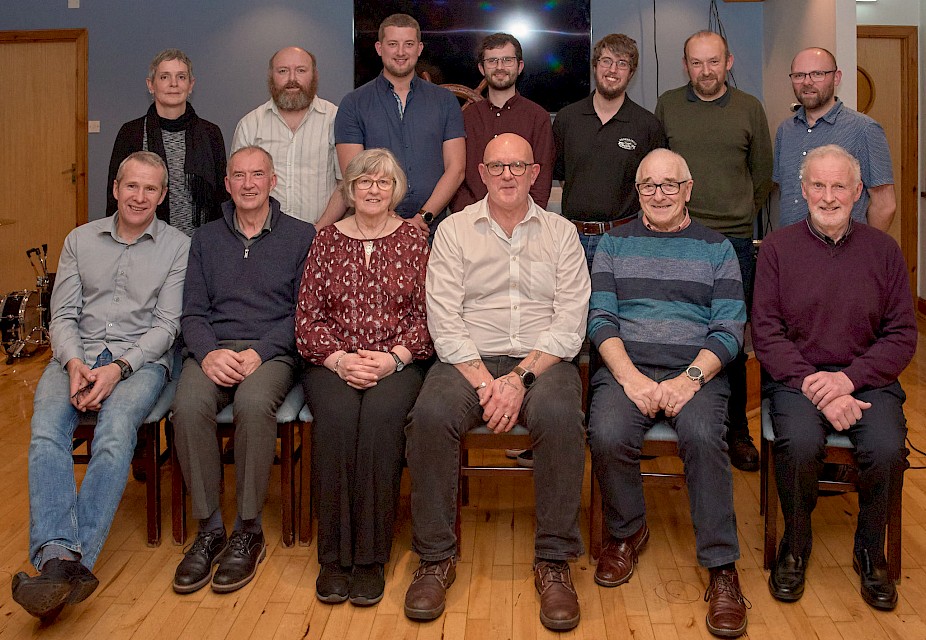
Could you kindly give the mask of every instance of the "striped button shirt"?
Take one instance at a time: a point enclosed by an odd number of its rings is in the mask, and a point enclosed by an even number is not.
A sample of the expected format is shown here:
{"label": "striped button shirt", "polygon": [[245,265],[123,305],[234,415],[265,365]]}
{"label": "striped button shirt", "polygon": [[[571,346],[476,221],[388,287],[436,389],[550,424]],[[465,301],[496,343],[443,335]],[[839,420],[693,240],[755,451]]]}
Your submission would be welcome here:
{"label": "striped button shirt", "polygon": [[269,152],[273,158],[278,183],[271,193],[281,204],[282,212],[314,224],[320,218],[341,175],[336,155],[334,139],[334,124],[337,108],[333,103],[316,97],[296,131],[292,131],[283,119],[272,99],[244,116],[237,125],[233,138],[232,152],[244,146],[257,145]]}

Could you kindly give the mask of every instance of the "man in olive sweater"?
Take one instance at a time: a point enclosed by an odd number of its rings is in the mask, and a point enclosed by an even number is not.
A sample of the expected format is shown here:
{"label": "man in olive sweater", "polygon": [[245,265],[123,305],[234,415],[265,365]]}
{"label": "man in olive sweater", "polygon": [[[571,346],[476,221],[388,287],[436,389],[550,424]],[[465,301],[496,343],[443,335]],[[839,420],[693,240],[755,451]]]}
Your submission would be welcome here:
{"label": "man in olive sweater", "polygon": [[[296,361],[294,314],[303,267],[316,228],[281,211],[279,203],[269,195],[276,182],[271,155],[260,147],[249,146],[236,150],[229,159],[226,185],[234,200],[223,205],[224,217],[201,227],[193,236],[185,285],[181,326],[187,350],[174,404],[175,444],[186,484],[192,496],[193,516],[199,520],[198,535],[176,570],[173,587],[178,593],[191,593],[211,582],[214,592],[231,592],[250,582],[266,552],[260,518],[268,486],[277,435],[275,413],[292,386]],[[221,462],[215,434],[217,413],[234,400],[237,517],[231,537],[226,536],[220,505]],[[212,577],[212,565],[220,565]]]}
{"label": "man in olive sweater", "polygon": [[[683,61],[690,83],[665,93],[658,99],[655,114],[665,127],[669,148],[685,157],[698,188],[692,193],[689,210],[691,216],[708,227],[725,235],[734,247],[740,266],[747,309],[751,303],[755,258],[752,242],[754,222],[772,187],[772,150],[766,114],[758,99],[726,84],[726,74],[733,66],[733,58],[723,37],[713,32],[701,31],[689,36],[684,45]],[[758,453],[749,434],[746,413],[746,355],[742,350],[727,368],[731,390],[728,408],[728,435],[729,454],[734,467],[752,472],[758,469]]]}

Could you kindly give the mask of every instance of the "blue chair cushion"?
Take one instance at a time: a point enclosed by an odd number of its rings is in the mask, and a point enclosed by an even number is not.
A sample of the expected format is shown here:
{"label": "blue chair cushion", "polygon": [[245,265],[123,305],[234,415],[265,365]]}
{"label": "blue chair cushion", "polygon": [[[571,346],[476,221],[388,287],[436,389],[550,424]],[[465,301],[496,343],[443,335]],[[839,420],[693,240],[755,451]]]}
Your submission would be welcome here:
{"label": "blue chair cushion", "polygon": [[[483,424],[467,432],[469,434],[487,435],[494,433]],[[529,431],[520,424],[517,424],[507,433],[513,435],[529,435]],[[499,435],[505,435],[504,433]]]}
{"label": "blue chair cushion", "polygon": [[298,420],[302,422],[313,422],[313,416],[307,404],[304,404],[298,415]]}
{"label": "blue chair cushion", "polygon": [[[762,422],[762,437],[769,442],[774,442],[775,437],[769,408],[771,403],[767,398],[762,400],[761,416]],[[845,433],[841,432],[829,432],[826,438],[826,446],[848,449],[855,449],[851,441]]]}
{"label": "blue chair cushion", "polygon": [[[277,424],[283,424],[297,420],[304,405],[304,394],[302,385],[297,383],[289,392],[281,405],[278,409],[276,415]],[[222,409],[216,417],[217,424],[229,424],[233,423],[233,404],[230,404]]]}
{"label": "blue chair cushion", "polygon": [[644,435],[644,441],[674,442],[678,442],[678,434],[667,422],[660,420],[653,425]]}

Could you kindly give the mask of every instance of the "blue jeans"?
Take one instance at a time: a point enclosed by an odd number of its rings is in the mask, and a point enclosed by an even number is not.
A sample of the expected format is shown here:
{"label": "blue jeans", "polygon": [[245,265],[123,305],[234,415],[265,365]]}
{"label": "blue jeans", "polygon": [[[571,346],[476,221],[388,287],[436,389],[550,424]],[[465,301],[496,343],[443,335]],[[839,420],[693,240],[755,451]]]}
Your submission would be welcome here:
{"label": "blue jeans", "polygon": [[589,273],[591,271],[595,252],[602,236],[600,235],[590,235],[579,232],[578,235],[586,256]]}
{"label": "blue jeans", "polygon": [[[683,462],[696,541],[698,563],[707,568],[717,567],[738,560],[739,551],[733,500],[733,483],[725,439],[725,418],[729,388],[725,375],[721,372],[692,397],[676,417],[666,419],[679,435],[679,454]],[[662,415],[652,418],[642,414],[616,381],[607,367],[602,365],[592,378],[592,397],[588,434],[594,472],[601,487],[605,523],[611,536],[623,538],[633,535],[645,522],[645,507],[640,466],[640,456],[644,434]],[[658,382],[677,376],[680,371],[639,367],[643,373]]]}
{"label": "blue jeans", "polygon": [[30,558],[36,569],[41,565],[41,549],[48,544],[58,545],[80,555],[82,564],[92,569],[105,541],[125,487],[139,427],[154,406],[165,384],[167,372],[163,365],[146,364],[127,379],[118,383],[99,411],[91,445],[93,455],[88,465],[79,494],[76,488],[72,456],[72,439],[80,414],[70,403],[69,376],[59,361],[52,359],[45,369],[35,392],[29,453],[30,531]]}

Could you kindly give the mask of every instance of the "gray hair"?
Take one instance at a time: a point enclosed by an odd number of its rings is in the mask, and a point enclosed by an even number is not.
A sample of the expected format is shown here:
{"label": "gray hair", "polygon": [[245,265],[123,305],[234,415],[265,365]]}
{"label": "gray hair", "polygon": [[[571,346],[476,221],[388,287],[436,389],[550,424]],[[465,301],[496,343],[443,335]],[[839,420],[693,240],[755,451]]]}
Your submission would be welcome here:
{"label": "gray hair", "polygon": [[684,182],[692,179],[691,173],[687,163],[683,156],[666,148],[658,148],[649,152],[643,159],[638,166],[635,177],[635,182],[640,183],[642,176],[642,168],[645,162],[652,157],[665,156],[674,159],[678,164],[683,174],[677,177]]}
{"label": "gray hair", "polygon": [[805,174],[810,162],[816,159],[821,159],[825,157],[835,157],[844,159],[850,163],[850,172],[853,179],[853,187],[861,183],[861,172],[859,160],[841,146],[834,144],[830,144],[815,148],[808,152],[800,165],[799,174],[802,183],[805,183]]}
{"label": "gray hair", "polygon": [[115,179],[116,183],[121,182],[125,171],[126,164],[130,161],[136,161],[147,166],[161,169],[163,175],[161,187],[163,189],[168,186],[168,171],[165,163],[161,157],[153,152],[145,151],[136,151],[125,158],[120,164],[117,171]]}
{"label": "gray hair", "polygon": [[177,60],[186,65],[191,80],[194,80],[193,67],[192,63],[188,56],[181,50],[174,48],[170,48],[162,51],[156,55],[149,65],[148,80],[153,82],[158,66],[163,62],[173,60]]}
{"label": "gray hair", "polygon": [[407,190],[407,179],[401,167],[392,152],[384,148],[374,148],[360,152],[349,163],[344,172],[341,188],[344,199],[349,207],[355,206],[354,189],[355,184],[359,178],[365,175],[374,175],[378,174],[394,180],[394,184],[388,210],[394,210],[404,197]]}
{"label": "gray hair", "polygon": [[[267,150],[257,145],[247,145],[237,149],[229,156],[227,164],[227,172],[230,171],[233,158],[240,153],[247,151],[257,151],[264,155],[269,163],[271,173],[275,173],[273,157]],[[230,176],[230,172],[226,174]]]}

